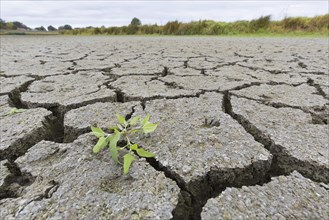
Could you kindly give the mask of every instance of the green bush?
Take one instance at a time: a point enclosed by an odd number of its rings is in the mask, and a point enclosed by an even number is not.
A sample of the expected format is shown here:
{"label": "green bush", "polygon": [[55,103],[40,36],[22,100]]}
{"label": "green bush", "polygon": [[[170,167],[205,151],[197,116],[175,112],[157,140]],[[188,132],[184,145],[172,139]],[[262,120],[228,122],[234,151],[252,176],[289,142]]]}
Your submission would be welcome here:
{"label": "green bush", "polygon": [[262,16],[259,18],[255,20],[252,20],[250,23],[249,27],[251,32],[256,32],[260,30],[267,30],[268,26],[269,28],[271,16],[269,15],[265,16]]}

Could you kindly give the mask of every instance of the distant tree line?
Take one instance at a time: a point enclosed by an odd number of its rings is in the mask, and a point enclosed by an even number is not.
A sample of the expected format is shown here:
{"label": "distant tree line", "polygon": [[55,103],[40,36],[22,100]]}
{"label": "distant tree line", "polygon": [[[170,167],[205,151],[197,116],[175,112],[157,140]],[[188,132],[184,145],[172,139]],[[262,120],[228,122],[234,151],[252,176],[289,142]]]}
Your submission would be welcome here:
{"label": "distant tree line", "polygon": [[[17,21],[11,22],[7,22],[4,20],[0,18],[0,29],[3,30],[32,30],[32,28],[28,27],[22,23]],[[51,25],[48,26],[47,29],[43,26],[38,27],[34,28],[34,30],[41,31],[60,31],[71,30],[73,29],[71,25],[66,24],[62,26],[57,27],[59,28],[58,29]]]}
{"label": "distant tree line", "polygon": [[170,21],[163,25],[151,24],[153,25],[142,25],[141,21],[137,18],[134,18],[128,26],[114,27],[93,27],[77,28],[70,30],[64,30],[60,31],[61,34],[78,35],[147,35],[151,34],[160,35],[228,35],[241,34],[264,33],[278,33],[301,32],[329,32],[329,14],[324,14],[326,15],[316,16],[311,18],[305,17],[287,17],[279,21],[272,21],[270,15],[260,17],[250,21],[245,20],[233,22],[219,22],[211,20],[204,20],[194,21],[186,23],[177,21]]}
{"label": "distant tree line", "polygon": [[16,30],[21,29],[30,30],[32,29],[28,27],[22,23],[17,21],[11,22],[7,22],[4,20],[0,18],[0,29],[7,30]]}
{"label": "distant tree line", "polygon": [[[278,33],[301,32],[314,32],[329,33],[329,14],[324,14],[326,15],[316,16],[311,18],[307,17],[287,17],[279,21],[272,21],[270,15],[260,17],[250,21],[244,20],[233,22],[221,22],[210,20],[203,20],[187,22],[187,23],[177,21],[170,21],[163,25],[151,24],[145,25],[136,17],[132,19],[129,25],[118,27],[104,27],[106,26],[96,27],[72,28],[72,26],[67,24],[59,27],[57,29],[51,25],[46,28],[42,26],[35,28],[35,30],[42,31],[59,31],[60,34],[77,35],[157,35],[228,35],[241,34],[264,33]],[[32,30],[20,22],[6,22],[0,18],[0,29],[14,30],[21,29]]]}

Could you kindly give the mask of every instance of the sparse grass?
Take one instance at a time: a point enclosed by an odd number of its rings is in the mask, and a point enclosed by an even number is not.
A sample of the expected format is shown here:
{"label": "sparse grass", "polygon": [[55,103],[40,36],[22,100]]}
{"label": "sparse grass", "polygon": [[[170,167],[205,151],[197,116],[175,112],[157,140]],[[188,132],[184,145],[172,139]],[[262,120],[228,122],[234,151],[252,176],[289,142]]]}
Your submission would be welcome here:
{"label": "sparse grass", "polygon": [[325,33],[321,32],[288,32],[286,33],[261,33],[243,34],[244,33],[239,34],[227,35],[225,36],[247,37],[321,37],[319,38],[325,37],[329,37],[329,32]]}

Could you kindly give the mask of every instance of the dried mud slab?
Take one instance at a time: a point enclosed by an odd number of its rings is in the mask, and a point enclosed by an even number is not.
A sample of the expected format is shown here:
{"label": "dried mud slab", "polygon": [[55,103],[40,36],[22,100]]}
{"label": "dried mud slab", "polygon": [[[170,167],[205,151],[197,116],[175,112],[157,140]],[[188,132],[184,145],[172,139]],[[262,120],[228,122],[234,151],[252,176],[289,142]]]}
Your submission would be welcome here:
{"label": "dried mud slab", "polygon": [[[95,45],[93,49],[88,51],[86,51],[85,55],[78,59],[72,60],[74,65],[74,69],[78,70],[81,69],[85,70],[102,69],[109,69],[114,68],[116,63],[119,63],[125,61],[122,57],[117,55],[118,52],[114,52],[114,48],[105,46],[106,47],[101,49],[102,45]],[[96,44],[97,42],[98,41],[93,42]],[[134,56],[134,54],[131,55]]]}
{"label": "dried mud slab", "polygon": [[218,65],[219,62],[217,61],[222,61],[222,62],[224,61],[220,59],[218,60],[216,59],[217,62],[212,62],[207,59],[209,58],[203,57],[199,57],[195,58],[190,58],[188,64],[188,66],[194,69],[202,70],[203,69],[207,70],[211,69],[215,69]]}
{"label": "dried mud slab", "polygon": [[127,76],[125,77],[121,77],[114,82],[110,83],[110,87],[118,90],[123,93],[124,98],[123,101],[146,100],[152,98],[176,98],[184,96],[190,96],[195,95],[195,91],[191,91],[173,86],[171,84],[167,84],[151,76]]}
{"label": "dried mud slab", "polygon": [[7,65],[1,65],[1,71],[3,71],[3,75],[8,76],[18,76],[20,75],[29,76],[29,75],[42,77],[56,75],[60,75],[71,72],[70,71],[73,67],[72,63],[67,62],[63,62],[55,58],[47,60],[43,58],[41,59],[36,58],[31,60],[31,56],[29,57],[8,60]]}
{"label": "dried mud slab", "polygon": [[5,104],[0,107],[0,120],[1,128],[0,132],[1,139],[0,144],[0,160],[7,158],[14,158],[24,153],[27,149],[35,144],[40,141],[47,138],[50,133],[46,125],[48,122],[48,117],[52,114],[51,112],[41,108],[31,109],[25,110],[24,112],[18,113],[12,115],[8,115],[11,109],[8,104]]}
{"label": "dried mud slab", "polygon": [[216,220],[219,219],[329,219],[328,202],[329,192],[318,183],[312,181],[304,177],[295,171],[290,176],[281,176],[272,178],[272,181],[262,186],[253,186],[238,188],[228,188],[224,191],[218,197],[209,199],[207,203],[203,208],[203,212],[201,213],[202,219]]}
{"label": "dried mud slab", "polygon": [[156,75],[154,76],[161,74],[164,70],[164,66],[160,65],[160,63],[154,62],[147,62],[143,63],[143,61],[139,60],[134,60],[122,64],[118,64],[121,66],[117,68],[113,68],[110,73],[119,76],[139,75]]}
{"label": "dried mud slab", "polygon": [[1,219],[32,219],[36,218],[51,219],[89,219],[97,217],[97,219],[171,219],[173,210],[178,202],[179,189],[175,182],[165,177],[163,173],[156,171],[143,160],[138,160],[134,162],[128,175],[123,175],[121,166],[114,163],[107,151],[96,155],[91,152],[92,146],[97,142],[90,133],[79,137],[74,143],[66,144],[61,144],[45,141],[39,143],[33,147],[22,157],[18,158],[16,162],[22,171],[30,173],[36,178],[35,182],[26,188],[21,197],[4,199],[0,201],[1,209]]}
{"label": "dried mud slab", "polygon": [[[321,51],[320,49],[315,52],[313,51],[309,53],[306,54],[305,52],[303,53],[295,54],[295,57],[297,57],[296,61],[300,67],[304,68],[298,72],[309,74],[324,74],[328,75],[328,68],[329,62],[327,58],[329,54],[328,50],[321,48]],[[329,43],[327,43],[322,46],[327,48],[328,44]]]}
{"label": "dried mud slab", "polygon": [[69,109],[101,101],[114,101],[116,96],[114,92],[103,85],[109,79],[100,73],[90,72],[84,72],[86,73],[73,74],[58,76],[53,76],[34,82],[29,86],[27,91],[21,94],[21,99],[24,104],[29,107],[37,107],[41,106],[46,108],[53,107],[62,106]]}
{"label": "dried mud slab", "polygon": [[232,93],[238,96],[268,102],[266,103],[277,104],[287,106],[291,106],[304,108],[308,108],[320,106],[324,106],[329,103],[325,98],[320,95],[316,95],[317,91],[314,87],[304,84],[298,86],[280,85],[273,85],[261,84],[263,85],[249,87],[236,91],[232,91]]}
{"label": "dried mud slab", "polygon": [[[327,72],[328,66],[328,59],[325,58],[328,56],[328,51],[322,49],[327,47],[329,43],[324,40],[306,39],[282,39],[277,39],[274,43],[273,39],[265,39],[258,42],[252,42],[253,47],[247,47],[235,48],[238,54],[244,55],[247,59],[242,62],[239,62],[239,64],[255,70],[258,69],[262,69],[274,74],[289,72],[293,71],[294,72],[303,73],[301,72],[310,73],[319,72],[323,73]],[[246,42],[251,41],[251,39],[243,40]],[[290,48],[286,48],[288,44]]]}
{"label": "dried mud slab", "polygon": [[20,76],[16,77],[0,77],[0,95],[4,95],[9,94],[9,93],[15,91],[13,90],[18,90],[25,85],[34,80],[35,79],[30,77],[24,76]]}
{"label": "dried mud slab", "polygon": [[163,56],[159,55],[161,56],[155,57],[154,56],[153,61],[155,64],[159,64],[163,67],[165,67],[169,69],[176,68],[184,68],[185,64],[185,60],[184,60],[181,58],[172,58]]}
{"label": "dried mud slab", "polygon": [[7,96],[0,96],[0,114],[3,115],[1,114],[5,114],[8,112],[6,112],[9,105],[8,106],[9,97]]}
{"label": "dried mud slab", "polygon": [[239,77],[235,77],[234,75],[218,77],[219,76],[188,76],[184,77],[171,75],[169,75],[161,79],[163,81],[170,85],[171,84],[178,88],[182,88],[190,91],[194,91],[197,93],[203,91],[224,91],[248,84],[259,82],[257,79],[253,79],[250,77],[242,77],[242,75]]}
{"label": "dried mud slab", "polygon": [[199,70],[194,69],[190,68],[185,68],[179,67],[181,68],[170,68],[169,70],[171,74],[178,76],[202,76],[201,71]]}
{"label": "dried mud slab", "polygon": [[302,67],[295,62],[287,62],[287,60],[271,60],[271,62],[267,62],[262,59],[263,60],[249,60],[246,62],[239,62],[239,65],[255,70],[264,70],[269,72],[273,74],[288,73],[292,71],[297,71],[302,69]]}
{"label": "dried mud slab", "polygon": [[244,124],[248,132],[259,138],[259,140],[270,148],[271,152],[276,155],[279,168],[284,170],[287,174],[295,169],[304,175],[319,181],[329,182],[329,154],[328,150],[329,146],[328,142],[329,130],[329,126],[325,124],[313,124],[313,119],[311,114],[302,111],[298,109],[286,108],[276,108],[264,105],[248,99],[231,97],[232,111],[236,116],[237,120]]}
{"label": "dried mud slab", "polygon": [[116,114],[127,116],[133,112],[133,107],[138,105],[141,103],[137,102],[120,103],[114,102],[116,103],[97,103],[89,105],[69,111],[65,114],[64,121],[64,142],[68,142],[72,141],[81,134],[89,131],[91,125],[100,127],[106,129],[117,124],[117,118]]}
{"label": "dried mud slab", "polygon": [[140,143],[146,149],[156,154],[155,159],[160,163],[156,166],[163,167],[172,176],[178,179],[178,182],[200,201],[218,190],[226,184],[231,185],[240,185],[260,181],[269,169],[272,157],[270,153],[249,134],[233,119],[228,115],[222,112],[222,95],[214,93],[207,93],[197,98],[183,98],[175,100],[157,100],[146,102],[145,113],[140,109],[135,111],[137,115],[148,113],[152,115],[152,122],[159,122],[156,132],[151,134],[151,137],[136,137],[136,143]]}
{"label": "dried mud slab", "polygon": [[74,61],[74,70],[97,70],[106,69],[110,69],[115,67],[115,63],[113,61],[107,60],[93,59],[87,58],[89,59],[84,59],[76,61]]}
{"label": "dried mud slab", "polygon": [[263,83],[288,83],[293,85],[297,85],[301,83],[305,83],[307,82],[307,78],[303,77],[298,74],[293,72],[287,73],[276,74],[272,74],[266,71],[262,70],[251,70],[251,69],[236,65],[230,65],[228,66],[224,66],[217,69],[213,71],[209,71],[208,74],[212,76],[212,75],[222,77],[229,79],[240,81],[257,81]]}

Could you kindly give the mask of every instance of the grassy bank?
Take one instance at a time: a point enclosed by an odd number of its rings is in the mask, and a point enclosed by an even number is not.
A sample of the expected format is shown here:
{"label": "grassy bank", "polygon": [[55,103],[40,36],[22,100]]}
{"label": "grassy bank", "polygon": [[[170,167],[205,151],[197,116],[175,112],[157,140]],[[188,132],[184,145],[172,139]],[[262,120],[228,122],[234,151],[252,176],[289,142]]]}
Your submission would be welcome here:
{"label": "grassy bank", "polygon": [[16,23],[26,26],[18,22],[3,23],[0,30],[0,34],[7,35],[79,35],[84,36],[97,35],[122,36],[126,35],[149,36],[236,36],[241,37],[245,36],[250,37],[329,37],[329,14],[319,16],[311,17],[287,17],[279,21],[272,21],[270,16],[261,16],[260,18],[248,21],[246,20],[231,22],[224,22],[209,20],[203,20],[187,22],[187,23],[177,21],[170,21],[163,25],[152,24],[142,25],[140,21],[136,18],[138,21],[127,26],[115,27],[107,27],[103,26],[99,27],[91,27],[76,28],[72,29],[71,25],[65,25],[59,28],[59,31],[41,31],[21,28],[9,29],[10,25]]}
{"label": "grassy bank", "polygon": [[221,22],[210,20],[202,20],[185,23],[177,21],[171,21],[164,25],[160,26],[156,24],[151,25],[131,24],[127,26],[115,27],[94,27],[76,28],[72,30],[62,30],[58,33],[66,35],[173,35],[177,36],[182,35],[204,35],[208,36],[213,35],[218,36],[241,36],[245,35],[254,36],[305,36],[303,35],[312,36],[329,36],[329,14],[310,18],[306,17],[289,17],[279,21],[271,21],[271,16],[263,16],[257,19],[249,21]]}
{"label": "grassy bank", "polygon": [[55,35],[60,36],[128,36],[151,37],[158,37],[162,36],[171,37],[303,37],[308,38],[306,37],[324,38],[329,37],[329,32],[299,32],[279,33],[238,33],[234,34],[216,35],[202,35],[198,34],[192,35],[173,35],[151,34],[136,34],[132,35],[122,34],[115,35],[105,34],[99,34],[97,35],[89,33],[76,34],[66,33],[53,32],[35,31],[0,31],[0,35],[22,35],[35,36],[33,35],[40,36],[51,36]]}
{"label": "grassy bank", "polygon": [[18,30],[0,30],[0,35],[59,35],[59,32],[57,31],[30,31],[26,30],[28,31]]}

